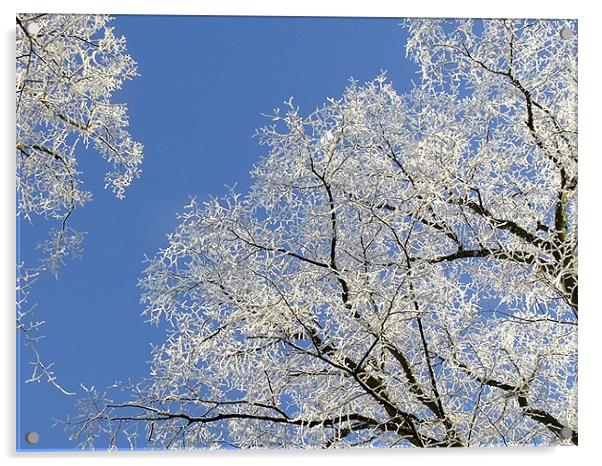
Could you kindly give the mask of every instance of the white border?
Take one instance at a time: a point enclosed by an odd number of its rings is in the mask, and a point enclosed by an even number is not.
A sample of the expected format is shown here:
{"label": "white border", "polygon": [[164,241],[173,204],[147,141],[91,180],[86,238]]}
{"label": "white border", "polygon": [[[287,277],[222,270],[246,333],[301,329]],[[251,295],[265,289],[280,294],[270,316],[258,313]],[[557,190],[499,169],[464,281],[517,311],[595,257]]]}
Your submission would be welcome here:
{"label": "white border", "polygon": [[[600,219],[601,149],[595,138],[602,132],[600,92],[602,74],[599,60],[602,24],[592,5],[596,2],[503,0],[471,2],[462,0],[408,2],[379,0],[306,0],[302,1],[264,0],[171,0],[151,5],[133,0],[98,0],[92,4],[71,0],[3,0],[0,7],[2,11],[2,76],[2,123],[0,127],[0,140],[5,150],[2,156],[1,210],[2,298],[3,348],[5,373],[0,384],[3,406],[0,427],[1,454],[7,463],[57,465],[114,461],[150,465],[173,461],[179,464],[230,464],[234,462],[252,465],[280,465],[283,461],[290,465],[325,464],[340,461],[353,464],[364,464],[368,461],[381,464],[418,463],[422,466],[431,464],[494,465],[514,466],[529,462],[544,463],[548,465],[584,464],[599,451],[597,442],[601,436],[600,419],[602,412],[598,406],[600,386],[600,310],[597,305],[600,271]],[[14,83],[14,14],[18,12],[104,13],[229,15],[312,16],[368,16],[419,17],[423,16],[478,17],[578,18],[579,22],[579,72],[580,176],[579,185],[581,305],[579,390],[579,422],[580,446],[576,448],[502,449],[437,451],[401,450],[351,450],[336,452],[310,451],[279,451],[172,453],[15,453],[15,366],[14,301],[15,227],[14,164],[12,144],[14,137],[13,87]]]}

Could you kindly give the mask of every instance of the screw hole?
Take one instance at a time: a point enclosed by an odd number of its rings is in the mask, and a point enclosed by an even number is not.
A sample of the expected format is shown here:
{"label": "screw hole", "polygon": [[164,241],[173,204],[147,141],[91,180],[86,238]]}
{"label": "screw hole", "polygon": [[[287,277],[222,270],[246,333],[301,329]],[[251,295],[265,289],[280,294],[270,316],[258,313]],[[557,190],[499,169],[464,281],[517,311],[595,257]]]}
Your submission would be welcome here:
{"label": "screw hole", "polygon": [[573,432],[571,428],[565,426],[561,429],[560,434],[561,437],[566,440],[570,439],[572,436]]}
{"label": "screw hole", "polygon": [[37,36],[41,29],[41,27],[38,23],[34,22],[29,22],[26,26],[25,28],[28,34],[32,36]]}
{"label": "screw hole", "polygon": [[26,442],[29,444],[37,444],[39,441],[39,435],[37,432],[31,431],[33,432],[28,432],[25,437]]}
{"label": "screw hole", "polygon": [[573,33],[569,27],[568,26],[564,26],[560,31],[560,37],[565,40],[569,40],[573,38]]}

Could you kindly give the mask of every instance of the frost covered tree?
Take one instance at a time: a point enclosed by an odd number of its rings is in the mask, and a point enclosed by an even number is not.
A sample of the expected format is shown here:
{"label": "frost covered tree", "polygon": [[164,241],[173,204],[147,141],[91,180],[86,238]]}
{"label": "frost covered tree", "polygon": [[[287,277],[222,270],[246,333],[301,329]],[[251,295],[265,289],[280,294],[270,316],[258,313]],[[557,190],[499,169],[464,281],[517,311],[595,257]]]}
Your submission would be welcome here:
{"label": "frost covered tree", "polygon": [[113,447],[122,435],[134,445],[158,448],[408,446],[459,446],[577,444],[577,189],[576,51],[575,24],[563,21],[503,20],[408,20],[407,53],[418,63],[422,80],[409,94],[399,95],[383,75],[363,85],[352,81],[341,99],[333,99],[306,117],[291,100],[284,111],[274,110],[273,123],[257,132],[268,153],[253,169],[254,187],[245,195],[235,193],[203,203],[193,201],[181,216],[181,224],[149,265],[140,283],[148,318],[169,328],[168,340],[154,351],[149,380],[121,387],[131,398],[89,389],[78,416],[66,422],[83,446],[91,446],[99,434],[108,434]]}
{"label": "frost covered tree", "polygon": [[54,375],[41,361],[33,345],[40,323],[32,320],[32,307],[26,303],[31,285],[41,272],[49,271],[55,274],[67,256],[79,253],[82,234],[69,227],[68,220],[74,210],[91,200],[91,194],[83,189],[77,162],[82,150],[91,144],[113,167],[105,178],[106,188],[111,188],[118,198],[123,198],[125,190],[139,174],[142,160],[142,145],[132,139],[127,130],[128,122],[126,105],[112,102],[113,93],[122,87],[123,82],[136,76],[136,63],[125,51],[125,38],[116,36],[108,24],[111,17],[99,15],[16,14],[16,121],[17,215],[20,220],[33,222],[37,217],[55,221],[57,226],[51,230],[49,239],[39,246],[43,252],[40,264],[18,264],[17,303],[17,325],[36,354],[37,361],[32,379],[46,378],[53,382]]}

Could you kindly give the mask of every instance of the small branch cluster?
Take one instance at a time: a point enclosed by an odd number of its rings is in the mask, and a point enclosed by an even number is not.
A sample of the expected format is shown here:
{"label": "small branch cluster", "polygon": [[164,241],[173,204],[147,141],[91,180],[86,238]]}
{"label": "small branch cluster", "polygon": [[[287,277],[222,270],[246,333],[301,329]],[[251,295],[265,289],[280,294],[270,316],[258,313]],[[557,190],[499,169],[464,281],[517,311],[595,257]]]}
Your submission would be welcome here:
{"label": "small branch cluster", "polygon": [[38,330],[42,323],[30,320],[32,308],[24,309],[24,295],[29,293],[33,276],[48,271],[57,276],[59,268],[68,256],[80,255],[83,234],[68,227],[68,221],[74,210],[91,200],[91,194],[83,189],[77,162],[81,147],[91,145],[111,164],[112,170],[105,176],[106,188],[110,187],[118,198],[123,198],[125,190],[140,173],[142,158],[142,145],[132,139],[127,130],[128,122],[126,105],[112,102],[113,93],[122,87],[123,82],[136,76],[136,63],[126,54],[124,37],[115,36],[108,24],[110,17],[102,15],[16,14],[16,150],[18,217],[31,222],[37,216],[57,221],[59,225],[50,231],[49,239],[37,247],[42,251],[39,265],[29,269],[18,265],[17,328],[34,355],[32,380],[46,379],[58,388],[51,366],[42,363],[36,345],[40,337],[32,337],[32,330]]}

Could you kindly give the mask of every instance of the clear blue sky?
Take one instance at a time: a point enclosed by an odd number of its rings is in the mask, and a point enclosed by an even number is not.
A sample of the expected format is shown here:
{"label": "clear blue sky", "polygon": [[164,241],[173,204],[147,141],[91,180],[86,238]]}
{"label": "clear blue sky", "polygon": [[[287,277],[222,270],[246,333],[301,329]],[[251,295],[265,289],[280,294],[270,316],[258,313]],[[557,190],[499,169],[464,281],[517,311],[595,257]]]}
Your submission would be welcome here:
{"label": "clear blue sky", "polygon": [[[80,392],[79,383],[105,388],[117,380],[139,379],[147,375],[151,342],[161,343],[162,330],[153,327],[141,318],[140,291],[135,285],[142,272],[144,255],[152,256],[167,243],[165,235],[177,226],[176,216],[193,195],[201,199],[225,193],[225,185],[236,185],[243,193],[250,186],[249,169],[266,152],[252,136],[255,129],[269,122],[261,113],[269,113],[292,95],[305,115],[323,103],[326,97],[340,97],[351,76],[361,82],[373,79],[383,69],[400,93],[410,89],[416,69],[405,57],[406,31],[399,26],[399,19],[117,16],[113,23],[117,33],[127,37],[128,51],[138,63],[141,76],[127,83],[114,100],[128,103],[132,136],[146,146],[142,177],[130,187],[125,200],[120,201],[102,187],[107,164],[92,150],[78,154],[87,189],[93,192],[94,201],[74,213],[69,222],[74,229],[87,232],[82,260],[70,260],[61,272],[57,282],[50,274],[39,279],[30,300],[39,303],[37,319],[46,320],[40,350],[45,361],[54,361],[60,383],[68,389]],[[66,397],[48,384],[22,384],[30,372],[30,352],[22,349],[19,364],[18,448],[24,449],[68,449],[74,446],[61,429],[52,427],[52,419],[74,414],[76,397]],[[38,218],[32,227],[22,221],[20,236],[21,259],[35,265],[35,243],[46,238],[49,224]],[[40,442],[32,448],[22,440],[28,430],[40,433]]]}

